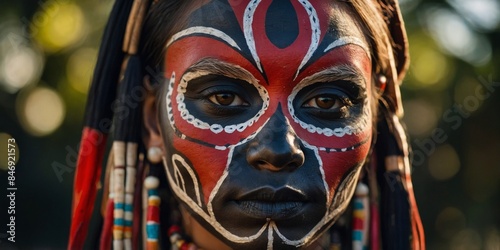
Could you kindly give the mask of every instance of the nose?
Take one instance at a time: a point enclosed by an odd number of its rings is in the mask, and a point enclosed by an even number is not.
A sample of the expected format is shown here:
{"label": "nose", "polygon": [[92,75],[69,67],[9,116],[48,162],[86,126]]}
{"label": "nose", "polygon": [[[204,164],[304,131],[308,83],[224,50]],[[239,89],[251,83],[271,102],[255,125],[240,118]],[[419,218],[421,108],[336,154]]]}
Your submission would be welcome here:
{"label": "nose", "polygon": [[292,171],[304,164],[304,154],[301,148],[298,138],[283,114],[279,107],[278,111],[272,116],[268,122],[256,136],[255,138],[250,141],[246,157],[249,164],[254,167],[261,170],[267,170],[275,172],[282,171]]}

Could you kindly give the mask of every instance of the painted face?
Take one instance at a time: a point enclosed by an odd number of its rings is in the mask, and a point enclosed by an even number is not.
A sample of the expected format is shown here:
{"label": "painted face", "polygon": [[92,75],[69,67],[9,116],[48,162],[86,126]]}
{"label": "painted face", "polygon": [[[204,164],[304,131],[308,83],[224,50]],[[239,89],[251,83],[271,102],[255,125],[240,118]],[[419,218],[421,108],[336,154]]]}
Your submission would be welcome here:
{"label": "painted face", "polygon": [[333,223],[345,209],[352,195],[361,168],[369,151],[372,136],[370,101],[371,63],[369,49],[355,18],[344,7],[321,0],[265,0],[237,1],[215,0],[205,4],[190,14],[187,26],[168,40],[165,62],[167,84],[161,97],[160,121],[168,153],[165,158],[167,177],[175,195],[201,224],[232,247],[238,249],[299,247],[308,245]]}

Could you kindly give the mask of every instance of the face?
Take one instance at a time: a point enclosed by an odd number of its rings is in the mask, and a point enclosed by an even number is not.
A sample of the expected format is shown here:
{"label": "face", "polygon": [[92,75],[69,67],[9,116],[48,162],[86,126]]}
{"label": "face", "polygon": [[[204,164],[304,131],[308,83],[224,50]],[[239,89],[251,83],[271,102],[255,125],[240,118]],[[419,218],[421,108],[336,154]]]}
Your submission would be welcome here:
{"label": "face", "polygon": [[319,0],[283,1],[259,0],[241,1],[214,0],[203,5],[189,14],[187,26],[168,40],[165,58],[165,75],[167,82],[160,99],[160,124],[167,152],[165,159],[167,178],[176,197],[205,228],[232,247],[238,249],[299,247],[308,245],[333,223],[345,209],[354,190],[360,170],[367,156],[372,138],[372,117],[370,107],[371,60],[368,45],[353,15],[337,3]]}

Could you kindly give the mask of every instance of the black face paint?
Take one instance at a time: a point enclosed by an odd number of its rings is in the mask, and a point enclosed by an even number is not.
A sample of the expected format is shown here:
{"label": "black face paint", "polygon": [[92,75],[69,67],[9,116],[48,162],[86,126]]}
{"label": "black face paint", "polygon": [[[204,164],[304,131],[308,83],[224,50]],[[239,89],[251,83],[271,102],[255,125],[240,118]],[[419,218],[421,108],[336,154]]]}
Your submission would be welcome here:
{"label": "black face paint", "polygon": [[[212,203],[214,208],[224,207],[224,209],[214,209],[215,218],[226,228],[238,228],[239,236],[247,236],[255,234],[272,220],[280,233],[290,240],[299,240],[313,228],[322,218],[326,210],[326,188],[322,185],[316,185],[323,182],[318,160],[312,150],[305,148],[290,128],[282,112],[279,108],[265,126],[248,143],[235,147],[231,162],[228,168],[228,175],[220,187]],[[263,233],[260,237],[261,247],[266,247],[268,235]],[[275,231],[272,238],[279,238]],[[309,159],[306,163],[303,159]]]}
{"label": "black face paint", "polygon": [[[238,4],[216,0],[205,4],[190,17],[189,26],[173,36],[167,45],[165,73],[168,82],[161,105],[161,123],[167,149],[166,172],[174,194],[206,229],[235,249],[294,248],[308,245],[330,226],[345,208],[353,190],[359,170],[367,155],[371,139],[371,112],[368,98],[371,66],[363,35],[356,29],[345,31],[340,38],[335,28],[338,20],[331,19],[337,11],[322,0],[283,1],[257,0]],[[316,100],[329,100],[336,105],[316,105]],[[296,22],[297,26],[292,25],[284,29],[278,27]],[[284,15],[293,10],[292,16]]]}
{"label": "black face paint", "polygon": [[283,49],[289,46],[297,39],[299,30],[297,16],[295,10],[293,6],[289,0],[274,0],[269,7],[266,14],[266,34],[271,42],[278,48]]}

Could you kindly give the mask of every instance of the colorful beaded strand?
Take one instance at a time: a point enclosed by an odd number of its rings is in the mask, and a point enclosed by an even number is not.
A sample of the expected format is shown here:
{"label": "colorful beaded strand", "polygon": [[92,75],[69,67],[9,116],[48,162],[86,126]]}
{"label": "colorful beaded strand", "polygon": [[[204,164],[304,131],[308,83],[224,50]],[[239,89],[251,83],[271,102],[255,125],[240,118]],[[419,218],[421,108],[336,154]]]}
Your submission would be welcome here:
{"label": "colorful beaded strand", "polygon": [[132,250],[132,236],[133,214],[133,210],[134,190],[136,174],[136,166],[138,143],[127,143],[126,168],[125,191],[124,218],[124,246],[126,250]]}
{"label": "colorful beaded strand", "polygon": [[115,164],[113,171],[113,184],[114,206],[113,219],[114,217],[113,236],[113,249],[120,250],[124,248],[123,241],[124,219],[124,206],[125,166],[125,156],[126,146],[125,142],[119,141],[115,141],[113,144],[113,149],[115,150],[114,159]]}
{"label": "colorful beaded strand", "polygon": [[145,180],[144,184],[147,190],[148,194],[148,203],[146,221],[146,231],[147,235],[146,244],[146,249],[151,250],[155,250],[159,248],[158,239],[159,241],[159,214],[160,198],[158,194],[158,190],[157,189],[159,185],[159,181],[157,177],[153,176],[148,176]]}
{"label": "colorful beaded strand", "polygon": [[[147,218],[148,198],[148,193],[147,189],[145,185],[145,181],[146,177],[144,177],[144,179],[142,189],[142,197],[141,202],[142,208],[141,219],[142,223],[141,228],[142,235],[141,236],[143,240],[142,241],[142,249],[147,249],[147,240],[146,242],[147,237],[147,233],[146,226]],[[150,167],[148,166],[147,165],[146,170]]]}
{"label": "colorful beaded strand", "polygon": [[352,250],[368,250],[368,243],[369,215],[369,201],[368,196],[369,190],[367,185],[363,183],[359,182],[356,188],[353,205],[354,205],[353,217],[352,246]]}

